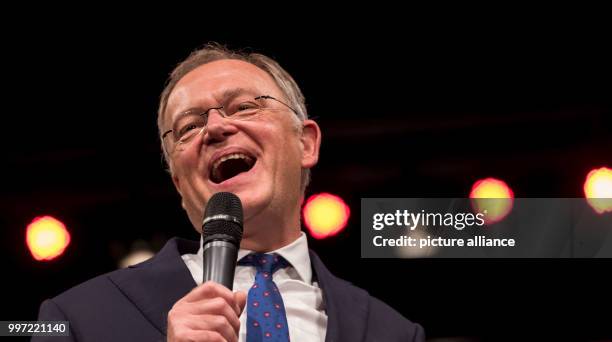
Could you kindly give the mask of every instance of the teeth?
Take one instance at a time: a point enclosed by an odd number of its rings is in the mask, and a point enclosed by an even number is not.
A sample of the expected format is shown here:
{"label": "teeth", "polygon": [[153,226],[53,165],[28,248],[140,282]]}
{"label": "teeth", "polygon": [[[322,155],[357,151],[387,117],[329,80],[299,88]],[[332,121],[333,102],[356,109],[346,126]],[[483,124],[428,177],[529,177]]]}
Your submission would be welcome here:
{"label": "teeth", "polygon": [[227,160],[234,159],[243,159],[247,161],[247,163],[251,164],[252,162],[252,158],[244,154],[240,153],[235,153],[224,156],[216,161],[213,166],[213,174],[216,177],[220,176],[217,174],[218,170],[218,166],[223,162]]}

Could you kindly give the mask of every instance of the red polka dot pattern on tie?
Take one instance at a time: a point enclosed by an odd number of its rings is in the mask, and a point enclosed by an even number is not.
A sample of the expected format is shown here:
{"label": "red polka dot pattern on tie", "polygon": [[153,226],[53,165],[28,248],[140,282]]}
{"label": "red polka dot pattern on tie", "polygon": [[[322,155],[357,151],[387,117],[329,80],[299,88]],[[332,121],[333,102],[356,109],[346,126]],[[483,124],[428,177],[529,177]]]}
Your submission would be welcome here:
{"label": "red polka dot pattern on tie", "polygon": [[238,264],[244,266],[251,266],[256,268],[257,272],[255,278],[255,283],[251,287],[248,294],[247,315],[247,342],[264,341],[280,341],[285,342],[289,341],[289,335],[286,314],[282,298],[278,289],[273,280],[273,274],[279,269],[289,266],[288,262],[278,254],[274,254],[252,253],[240,260]]}

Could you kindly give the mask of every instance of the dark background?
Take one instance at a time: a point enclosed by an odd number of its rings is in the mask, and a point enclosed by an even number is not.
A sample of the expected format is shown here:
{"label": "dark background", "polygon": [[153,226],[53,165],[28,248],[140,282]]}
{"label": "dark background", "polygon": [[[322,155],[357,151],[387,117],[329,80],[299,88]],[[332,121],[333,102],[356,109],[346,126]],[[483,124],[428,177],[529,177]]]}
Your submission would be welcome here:
{"label": "dark background", "polygon": [[[362,287],[425,327],[429,337],[468,336],[497,340],[541,336],[560,339],[594,340],[612,337],[609,320],[612,295],[609,277],[611,260],[373,260],[360,259],[359,206],[361,197],[466,197],[475,179],[491,176],[506,180],[518,197],[583,197],[582,186],[588,170],[612,164],[612,132],[610,26],[598,16],[581,15],[580,23],[566,16],[553,23],[491,20],[481,23],[458,19],[409,24],[395,18],[395,24],[383,27],[365,20],[352,26],[334,25],[322,30],[313,16],[305,33],[292,33],[288,21],[262,26],[261,14],[250,21],[256,29],[235,29],[231,20],[218,27],[203,20],[184,26],[161,21],[154,25],[132,25],[130,20],[107,19],[91,22],[88,16],[77,16],[63,26],[54,19],[31,28],[28,21],[4,27],[2,169],[0,204],[4,302],[1,320],[35,320],[40,302],[92,277],[116,269],[117,260],[128,252],[135,240],[144,240],[157,250],[172,235],[198,239],[180,207],[179,198],[163,168],[156,125],[156,105],[167,75],[191,50],[211,40],[267,54],[280,62],[296,79],[305,94],[310,115],[317,119],[323,131],[321,158],[307,194],[325,191],[342,196],[353,210],[348,228],[333,239],[309,241],[334,273]],[[49,263],[35,262],[25,246],[25,227],[36,215],[51,214],[67,224],[73,239],[63,257]]]}

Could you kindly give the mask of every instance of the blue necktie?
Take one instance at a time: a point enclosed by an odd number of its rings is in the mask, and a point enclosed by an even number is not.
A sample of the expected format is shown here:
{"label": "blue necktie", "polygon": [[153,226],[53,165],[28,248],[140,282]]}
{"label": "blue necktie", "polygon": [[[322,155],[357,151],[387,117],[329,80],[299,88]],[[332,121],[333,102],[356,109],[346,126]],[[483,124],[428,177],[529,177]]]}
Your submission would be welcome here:
{"label": "blue necktie", "polygon": [[254,253],[246,256],[239,261],[239,265],[255,267],[257,271],[254,283],[248,292],[247,311],[247,342],[289,341],[289,336],[286,313],[282,298],[276,285],[272,279],[274,272],[289,265],[287,261],[277,254],[273,254]]}

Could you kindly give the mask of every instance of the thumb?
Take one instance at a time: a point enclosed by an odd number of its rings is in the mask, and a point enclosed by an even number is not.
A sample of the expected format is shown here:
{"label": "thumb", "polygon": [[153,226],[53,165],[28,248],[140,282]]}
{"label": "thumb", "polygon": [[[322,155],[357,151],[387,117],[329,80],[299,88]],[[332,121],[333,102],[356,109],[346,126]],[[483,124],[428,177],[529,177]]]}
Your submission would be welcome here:
{"label": "thumb", "polygon": [[238,291],[234,293],[234,299],[238,307],[237,314],[239,316],[240,316],[246,304],[247,299],[247,295],[246,292],[242,291]]}

